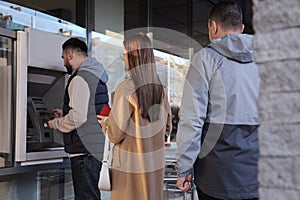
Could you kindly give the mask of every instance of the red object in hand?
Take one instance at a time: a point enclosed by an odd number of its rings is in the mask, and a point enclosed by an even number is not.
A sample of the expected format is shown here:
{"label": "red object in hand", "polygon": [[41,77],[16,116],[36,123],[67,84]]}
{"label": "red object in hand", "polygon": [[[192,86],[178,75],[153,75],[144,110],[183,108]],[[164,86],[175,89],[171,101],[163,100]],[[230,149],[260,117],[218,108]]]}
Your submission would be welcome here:
{"label": "red object in hand", "polygon": [[108,116],[110,112],[111,108],[107,105],[104,105],[102,109],[103,110],[101,110],[99,115],[104,116]]}

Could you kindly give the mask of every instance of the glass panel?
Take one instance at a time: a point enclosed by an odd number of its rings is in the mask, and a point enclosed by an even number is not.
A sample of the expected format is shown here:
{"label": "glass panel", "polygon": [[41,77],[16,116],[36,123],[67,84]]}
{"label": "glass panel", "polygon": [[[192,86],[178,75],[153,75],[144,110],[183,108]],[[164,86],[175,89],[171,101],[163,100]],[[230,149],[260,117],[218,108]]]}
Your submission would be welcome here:
{"label": "glass panel", "polygon": [[163,84],[163,85],[167,86],[169,94],[169,100],[172,106],[180,106],[181,102],[183,88],[184,82],[184,78],[187,72],[189,65],[189,60],[176,56],[161,52],[162,51],[154,50],[155,57],[157,66],[157,71]]}
{"label": "glass panel", "polygon": [[207,23],[210,11],[214,5],[215,5],[213,1],[205,1],[193,0],[193,20],[192,18],[193,27],[192,31],[193,39],[203,46],[205,46],[209,43]]}
{"label": "glass panel", "polygon": [[94,9],[95,17],[94,15],[95,27],[94,31],[108,35],[112,33],[122,33],[124,30],[124,0],[109,0],[111,1],[103,0],[96,0],[95,2]]}
{"label": "glass panel", "polygon": [[93,48],[92,46],[93,55],[98,61],[102,63],[106,69],[109,76],[108,88],[110,92],[114,91],[116,86],[125,78],[125,66],[123,61],[121,58],[120,53],[123,52],[124,26],[124,0],[113,0],[109,1],[103,0],[96,0],[93,10],[95,14],[94,18],[95,30],[92,34],[92,40]]}
{"label": "glass panel", "polygon": [[72,180],[71,169],[54,169],[56,170],[40,171],[37,174],[37,193],[38,199],[50,200],[53,199],[74,199],[73,186]]}
{"label": "glass panel", "polygon": [[[86,38],[86,30],[81,26],[84,26],[84,23],[79,26],[77,24],[78,21],[85,21],[85,14],[83,15],[81,14],[76,16],[76,20],[72,18],[71,20],[64,15],[66,10],[68,10],[67,6],[69,6],[73,17],[75,14],[75,8],[80,6],[83,1],[78,1],[77,5],[72,1],[74,3],[67,5],[68,4],[58,5],[58,9],[51,9],[57,4],[53,1],[51,1],[52,5],[48,4],[42,5],[46,7],[41,7],[41,6],[32,2],[26,1],[22,2],[16,1],[17,4],[10,3],[0,0],[0,26],[7,29],[12,30],[24,30],[24,28],[28,27],[64,35],[69,36]],[[48,11],[53,10],[59,11],[60,14],[57,14],[53,16]],[[38,10],[35,10],[21,6],[20,5],[31,7]],[[81,10],[85,10],[83,4],[83,8],[81,5]],[[59,1],[65,3],[65,1]]]}
{"label": "glass panel", "polygon": [[178,114],[180,107],[182,96],[185,76],[189,67],[189,60],[181,57],[176,56],[161,52],[162,51],[154,50],[157,66],[157,70],[161,80],[163,84],[167,86],[168,92],[169,101],[171,105],[172,115],[172,131],[170,137],[167,138],[167,142],[174,142],[176,138],[177,129],[179,117]]}
{"label": "glass panel", "polygon": [[189,35],[189,30],[188,1],[186,0],[167,0],[163,1],[159,0],[152,0],[151,14],[152,16],[152,27],[162,27],[168,30],[156,29],[152,30],[154,40],[161,41],[159,42],[164,43],[162,47],[165,52],[169,52],[171,54],[181,56],[179,57],[189,58],[189,54],[190,42],[188,35]]}
{"label": "glass panel", "polygon": [[[76,16],[76,9],[77,1],[71,0],[63,0],[65,1],[58,0],[46,1],[26,0],[21,0],[23,1],[17,0],[9,0],[8,2],[14,3],[19,5],[22,6],[36,10],[46,14],[60,18],[71,22],[76,23],[77,17],[79,17],[80,16]],[[22,10],[23,12],[23,8],[21,8]]]}
{"label": "glass panel", "polygon": [[[24,173],[16,175],[10,175],[0,180],[0,199],[18,200],[19,199],[42,200],[52,200],[61,199],[70,200],[74,199],[74,195],[72,177],[70,168],[65,168],[63,169],[57,169]],[[106,200],[109,198],[103,198]]]}
{"label": "glass panel", "polygon": [[12,110],[11,106],[12,104],[12,40],[8,38],[0,36],[0,131],[0,139],[1,137],[0,144],[0,168],[5,167],[12,166],[12,135],[11,136]]}
{"label": "glass panel", "polygon": [[18,8],[17,5],[12,4],[2,1],[0,1],[0,14],[1,26],[8,29],[13,30],[21,30],[25,28],[23,27],[30,27],[31,23],[31,15],[34,15],[34,11],[30,12],[30,10],[25,8],[22,8],[22,13],[19,6]]}
{"label": "glass panel", "polygon": [[93,40],[93,55],[97,60],[103,64],[109,76],[109,81],[107,85],[108,87],[109,92],[110,92],[114,91],[116,87],[125,77],[125,65],[123,61],[120,56],[120,53],[123,52],[123,37],[118,38],[117,36],[115,37],[108,36],[100,33],[93,32],[92,36]]}
{"label": "glass panel", "polygon": [[[157,0],[152,0],[153,27],[162,27],[177,31],[184,34],[188,35],[188,1],[186,0],[163,0],[165,1]],[[162,35],[158,35],[155,37],[159,37]],[[172,41],[175,42],[177,41]]]}

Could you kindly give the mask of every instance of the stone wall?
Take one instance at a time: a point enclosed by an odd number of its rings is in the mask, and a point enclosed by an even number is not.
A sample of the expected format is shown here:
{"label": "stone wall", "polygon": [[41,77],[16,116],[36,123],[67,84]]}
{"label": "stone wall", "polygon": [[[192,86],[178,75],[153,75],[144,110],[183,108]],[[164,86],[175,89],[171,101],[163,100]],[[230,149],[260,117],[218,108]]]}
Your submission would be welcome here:
{"label": "stone wall", "polygon": [[261,156],[259,162],[260,199],[265,200],[300,200],[300,88],[300,0],[253,0],[253,23],[255,32],[253,44],[255,53],[255,59],[259,66],[262,81],[259,104],[259,109],[261,125],[259,130],[260,150]]}

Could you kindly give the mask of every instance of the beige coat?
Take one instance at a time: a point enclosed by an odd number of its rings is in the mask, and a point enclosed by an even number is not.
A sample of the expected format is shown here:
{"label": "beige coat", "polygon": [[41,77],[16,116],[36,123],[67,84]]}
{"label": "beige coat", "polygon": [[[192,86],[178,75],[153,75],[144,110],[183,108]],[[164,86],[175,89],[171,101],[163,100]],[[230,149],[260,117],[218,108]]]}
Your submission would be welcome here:
{"label": "beige coat", "polygon": [[170,132],[171,128],[171,112],[166,92],[165,90],[160,112],[160,120],[151,123],[147,120],[141,117],[137,110],[137,98],[134,89],[133,81],[129,78],[121,83],[116,89],[112,109],[107,121],[108,129],[108,136],[110,141],[115,144],[114,149],[114,153],[112,165],[112,186],[111,199],[120,200],[158,200],[163,199],[163,180],[165,163],[164,160],[164,144],[165,134]]}

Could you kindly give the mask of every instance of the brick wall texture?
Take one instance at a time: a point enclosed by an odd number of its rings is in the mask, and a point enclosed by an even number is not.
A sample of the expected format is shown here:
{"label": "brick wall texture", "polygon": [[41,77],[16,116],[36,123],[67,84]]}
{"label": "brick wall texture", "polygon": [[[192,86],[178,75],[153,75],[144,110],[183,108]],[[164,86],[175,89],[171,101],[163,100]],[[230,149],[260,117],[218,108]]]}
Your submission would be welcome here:
{"label": "brick wall texture", "polygon": [[253,0],[253,24],[255,31],[253,44],[255,53],[255,59],[259,66],[261,79],[261,88],[259,104],[260,121],[261,125],[259,129],[260,155],[259,166],[260,200],[300,200],[300,0]]}

